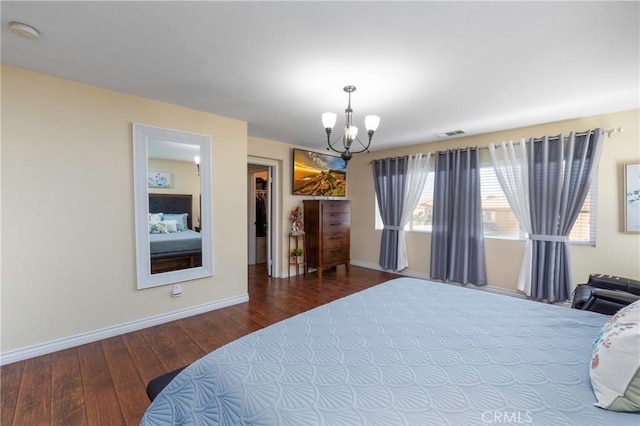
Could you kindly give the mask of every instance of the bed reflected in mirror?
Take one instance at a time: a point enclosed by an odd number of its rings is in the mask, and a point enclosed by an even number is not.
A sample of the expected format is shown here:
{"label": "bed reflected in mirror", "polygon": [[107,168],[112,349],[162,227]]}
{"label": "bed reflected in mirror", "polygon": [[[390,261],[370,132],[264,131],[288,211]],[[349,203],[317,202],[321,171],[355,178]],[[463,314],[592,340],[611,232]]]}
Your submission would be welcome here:
{"label": "bed reflected in mirror", "polygon": [[212,275],[210,209],[210,136],[138,124],[134,124],[134,175],[136,218],[136,239],[138,290]]}
{"label": "bed reflected in mirror", "polygon": [[198,145],[161,140],[149,139],[147,143],[148,161],[149,219],[150,259],[151,273],[154,274],[202,266],[202,249],[199,223],[200,211],[199,201],[201,192],[199,167],[200,149]]}
{"label": "bed reflected in mirror", "polygon": [[193,226],[192,194],[179,194],[149,193],[149,227],[150,263],[151,273],[154,274],[202,266],[202,248],[201,235],[198,227]]}

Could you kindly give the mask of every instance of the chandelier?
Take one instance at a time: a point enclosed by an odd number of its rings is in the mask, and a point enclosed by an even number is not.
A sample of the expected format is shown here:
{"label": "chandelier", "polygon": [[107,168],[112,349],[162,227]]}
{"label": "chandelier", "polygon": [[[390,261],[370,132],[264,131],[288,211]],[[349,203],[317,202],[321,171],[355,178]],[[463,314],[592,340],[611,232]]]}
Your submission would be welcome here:
{"label": "chandelier", "polygon": [[[345,123],[344,134],[331,143],[330,136],[335,125],[337,117],[336,113],[327,112],[322,114],[322,120],[327,136],[328,150],[330,149],[341,154],[341,156],[346,162],[351,159],[353,154],[364,152],[368,152],[372,137],[379,125],[380,120],[380,116],[369,115],[365,117],[365,128],[367,129],[368,139],[366,146],[357,136],[358,128],[352,125],[351,93],[356,90],[356,86],[345,86],[343,90],[348,93],[348,105],[345,111]],[[356,145],[354,150],[354,141],[360,144]],[[337,143],[342,139],[342,145]]]}

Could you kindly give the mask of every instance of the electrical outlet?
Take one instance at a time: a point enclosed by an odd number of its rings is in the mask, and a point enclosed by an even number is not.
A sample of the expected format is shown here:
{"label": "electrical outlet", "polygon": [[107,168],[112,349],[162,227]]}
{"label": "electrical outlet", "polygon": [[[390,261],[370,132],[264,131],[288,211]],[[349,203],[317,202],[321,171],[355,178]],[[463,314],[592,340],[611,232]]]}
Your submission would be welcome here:
{"label": "electrical outlet", "polygon": [[173,284],[172,295],[174,298],[179,297],[182,295],[182,289],[181,285],[177,284],[175,284],[174,286]]}

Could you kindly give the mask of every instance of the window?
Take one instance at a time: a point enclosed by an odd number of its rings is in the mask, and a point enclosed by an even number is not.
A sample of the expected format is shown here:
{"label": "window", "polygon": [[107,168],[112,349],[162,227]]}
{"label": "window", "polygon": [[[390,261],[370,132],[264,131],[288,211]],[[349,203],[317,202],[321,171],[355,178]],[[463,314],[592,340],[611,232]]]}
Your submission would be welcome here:
{"label": "window", "polygon": [[[427,177],[422,193],[411,220],[409,222],[405,227],[405,231],[426,232],[431,232],[432,214],[434,180],[435,172],[430,172]],[[377,199],[376,198],[375,207],[375,229],[379,230],[383,228],[383,222],[378,207]]]}
{"label": "window", "polygon": [[[493,237],[513,239],[526,239],[526,233],[520,228],[519,223],[508,202],[491,165],[483,165],[480,170],[481,182],[481,193],[483,216],[483,227],[485,237]],[[578,217],[569,236],[569,241],[573,243],[590,244],[595,244],[596,218],[595,205],[597,186],[597,178],[592,183],[592,185]],[[594,208],[590,209],[593,204]]]}
{"label": "window", "polygon": [[493,237],[513,239],[526,239],[526,233],[520,228],[519,223],[502,189],[492,166],[481,166],[480,172],[481,188],[481,194],[483,217],[483,229],[485,237]]}
{"label": "window", "polygon": [[[482,165],[480,171],[482,208],[483,212],[483,227],[485,237],[521,240],[526,239],[526,233],[520,228],[519,223],[502,189],[491,165]],[[595,244],[596,218],[595,208],[596,204],[597,180],[594,180],[583,206],[569,237],[570,242],[581,244]],[[424,232],[431,232],[434,179],[434,173],[430,172],[428,176],[419,201],[412,218],[405,227],[405,231]],[[379,230],[383,228],[383,224],[376,201],[375,206],[375,229]]]}

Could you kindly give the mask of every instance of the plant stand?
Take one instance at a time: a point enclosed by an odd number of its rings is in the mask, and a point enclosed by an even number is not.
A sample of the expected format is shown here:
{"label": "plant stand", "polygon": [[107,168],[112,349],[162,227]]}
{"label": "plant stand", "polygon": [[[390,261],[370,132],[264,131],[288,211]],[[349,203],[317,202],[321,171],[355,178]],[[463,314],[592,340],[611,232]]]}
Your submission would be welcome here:
{"label": "plant stand", "polygon": [[[289,260],[287,274],[289,279],[291,276],[291,267],[295,266],[296,276],[299,274],[300,266],[303,267],[305,278],[308,274],[307,255],[305,236],[305,233],[302,231],[294,231],[289,234],[289,243],[288,248]],[[291,250],[295,248],[295,249],[302,248],[304,253],[300,256],[291,257]]]}

